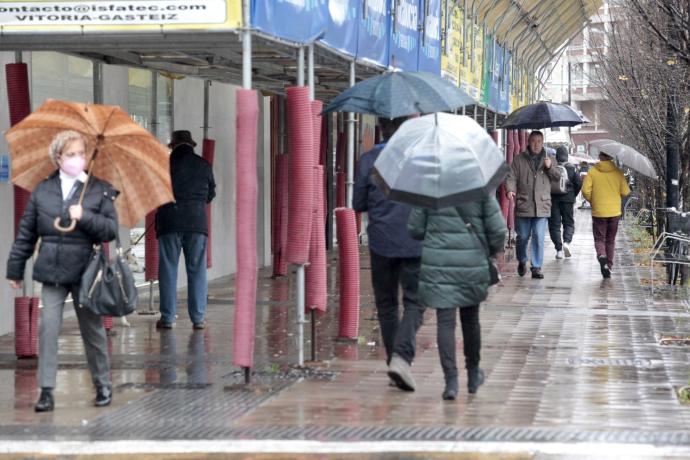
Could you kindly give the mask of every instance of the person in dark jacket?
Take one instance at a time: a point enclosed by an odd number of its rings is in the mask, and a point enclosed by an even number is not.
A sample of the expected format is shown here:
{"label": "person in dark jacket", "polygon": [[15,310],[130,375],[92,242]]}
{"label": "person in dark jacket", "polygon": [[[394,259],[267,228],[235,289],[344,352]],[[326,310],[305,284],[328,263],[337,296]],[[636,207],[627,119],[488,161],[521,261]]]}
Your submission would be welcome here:
{"label": "person in dark jacket", "polygon": [[[78,295],[81,278],[93,251],[93,245],[113,240],[118,230],[117,217],[114,205],[117,192],[110,184],[95,177],[89,179],[82,205],[76,203],[86,180],[85,165],[85,141],[78,132],[66,131],[57,135],[50,146],[51,159],[58,169],[34,189],[21,220],[19,229],[8,259],[6,275],[13,289],[20,289],[27,259],[33,255],[37,240],[41,240],[33,271],[33,280],[42,283],[39,335],[38,383],[41,390],[40,397],[34,408],[38,412],[52,411],[54,407],[53,390],[55,386],[58,361],[58,338],[62,322],[63,309],[66,298],[71,292],[85,349],[88,366],[96,389],[95,406],[107,406],[112,399],[106,336],[101,317],[78,305]],[[77,221],[74,231],[64,233],[54,228],[54,218],[60,216],[65,227],[72,219]]]}
{"label": "person in dark jacket", "polygon": [[[385,142],[376,146],[361,156],[356,172],[353,202],[353,207],[356,211],[368,213],[368,224],[367,228],[371,265],[371,274],[378,319],[389,368],[389,377],[401,389],[407,391],[415,391],[415,386],[410,367],[415,355],[415,335],[422,323],[424,310],[417,301],[417,285],[421,251],[421,244],[410,237],[406,230],[406,225],[411,208],[404,204],[388,200],[377,185],[373,183],[370,176],[374,163],[385,146]],[[392,120],[380,118],[379,123],[384,139],[388,140],[406,119],[401,117]],[[403,294],[403,311],[401,320],[398,301],[400,288]]]}
{"label": "person in dark jacket", "polygon": [[208,226],[206,206],[215,196],[215,183],[211,165],[193,152],[196,145],[189,131],[182,130],[173,132],[169,146],[172,150],[170,161],[171,178],[175,202],[161,206],[156,213],[156,229],[159,246],[159,284],[161,317],[156,324],[157,328],[170,329],[175,324],[177,297],[177,274],[180,255],[183,250],[188,283],[188,313],[195,329],[203,329],[205,325],[205,314],[208,289],[206,273]]}
{"label": "person in dark jacket", "polygon": [[[568,162],[568,151],[566,146],[559,146],[556,150],[556,159],[559,166],[563,166],[567,174],[566,194],[551,194],[551,215],[549,219],[549,233],[556,250],[556,259],[563,259],[563,257],[571,257],[570,245],[573,237],[575,228],[574,223],[574,204],[582,186],[582,181],[580,176],[573,165]],[[561,225],[563,229],[561,236]]]}
{"label": "person in dark jacket", "polygon": [[[503,251],[507,232],[506,225],[495,197],[487,196],[479,200],[437,210],[415,208],[410,215],[407,227],[412,236],[423,241],[418,293],[420,305],[436,309],[437,321],[437,341],[445,382],[442,400],[455,400],[458,393],[458,374],[456,362],[456,317],[459,313],[462,329],[468,392],[473,394],[484,381],[484,371],[479,367],[480,359],[481,337],[479,318],[480,303],[487,297],[490,280],[488,256],[495,257]],[[471,224],[473,231],[466,224]]]}

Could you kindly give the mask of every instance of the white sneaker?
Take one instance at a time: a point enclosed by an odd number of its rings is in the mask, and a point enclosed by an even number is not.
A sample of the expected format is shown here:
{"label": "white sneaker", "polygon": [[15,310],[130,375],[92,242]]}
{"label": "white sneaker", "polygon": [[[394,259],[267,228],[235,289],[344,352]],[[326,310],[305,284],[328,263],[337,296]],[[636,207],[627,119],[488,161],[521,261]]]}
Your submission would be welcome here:
{"label": "white sneaker", "polygon": [[566,258],[567,257],[571,257],[571,252],[569,247],[569,243],[563,243],[563,252]]}
{"label": "white sneaker", "polygon": [[557,251],[556,255],[556,259],[563,259],[564,257],[564,253],[561,249],[561,251]]}

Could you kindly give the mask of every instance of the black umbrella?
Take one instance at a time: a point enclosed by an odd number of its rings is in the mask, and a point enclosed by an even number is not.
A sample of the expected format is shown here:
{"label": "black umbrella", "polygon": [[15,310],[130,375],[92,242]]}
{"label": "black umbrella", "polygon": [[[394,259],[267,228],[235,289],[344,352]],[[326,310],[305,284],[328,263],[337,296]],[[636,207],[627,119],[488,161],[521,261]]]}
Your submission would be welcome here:
{"label": "black umbrella", "polygon": [[501,127],[503,129],[538,129],[563,126],[570,127],[584,123],[583,117],[568,105],[543,101],[521,107],[514,111],[506,118]]}

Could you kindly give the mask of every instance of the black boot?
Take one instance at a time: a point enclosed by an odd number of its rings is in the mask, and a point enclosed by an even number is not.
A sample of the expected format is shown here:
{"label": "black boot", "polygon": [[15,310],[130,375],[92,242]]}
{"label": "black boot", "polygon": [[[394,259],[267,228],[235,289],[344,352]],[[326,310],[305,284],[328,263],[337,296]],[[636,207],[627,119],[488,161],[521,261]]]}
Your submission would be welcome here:
{"label": "black boot", "polygon": [[484,383],[484,371],[478,367],[476,367],[467,369],[468,375],[468,384],[467,382],[468,389],[469,394],[475,394],[480,386]]}
{"label": "black boot", "polygon": [[442,400],[455,400],[457,396],[458,392],[458,381],[457,377],[446,380],[445,388],[442,395]]}
{"label": "black boot", "polygon": [[52,390],[52,388],[42,388],[39,398],[35,406],[35,412],[48,412],[54,410],[54,400]]}
{"label": "black boot", "polygon": [[111,403],[112,399],[112,390],[110,385],[106,385],[102,386],[98,386],[97,391],[96,398],[94,404],[96,407],[100,407],[107,406]]}

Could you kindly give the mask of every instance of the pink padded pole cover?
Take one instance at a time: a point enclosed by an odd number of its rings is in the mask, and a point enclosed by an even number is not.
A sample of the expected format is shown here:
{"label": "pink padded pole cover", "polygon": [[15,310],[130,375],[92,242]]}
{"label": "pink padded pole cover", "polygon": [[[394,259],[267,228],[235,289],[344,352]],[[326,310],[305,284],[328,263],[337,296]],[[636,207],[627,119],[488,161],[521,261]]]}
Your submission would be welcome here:
{"label": "pink padded pole cover", "polygon": [[355,213],[353,209],[347,208],[339,208],[335,210],[339,251],[340,310],[339,321],[339,337],[354,339],[358,337],[360,282],[359,273],[360,269],[359,260],[359,248],[356,227]]}
{"label": "pink padded pole cover", "polygon": [[257,142],[258,104],[258,93],[254,90],[241,89],[236,92],[237,101],[236,142],[236,233],[237,273],[235,279],[235,316],[233,334],[233,365],[252,368],[254,347],[257,276],[256,228],[257,198],[258,193],[256,153]]}

